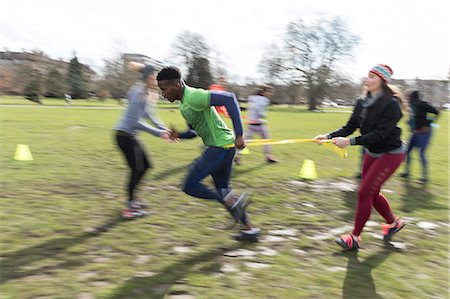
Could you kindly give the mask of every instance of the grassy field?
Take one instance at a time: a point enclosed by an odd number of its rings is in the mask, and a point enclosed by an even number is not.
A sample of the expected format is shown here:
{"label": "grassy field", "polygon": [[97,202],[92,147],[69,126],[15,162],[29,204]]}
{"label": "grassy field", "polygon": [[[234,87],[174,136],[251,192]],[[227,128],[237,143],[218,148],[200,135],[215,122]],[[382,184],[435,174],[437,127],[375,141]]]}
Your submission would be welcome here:
{"label": "grassy field", "polygon": [[[383,188],[395,212],[409,223],[390,246],[385,246],[379,238],[382,219],[374,212],[363,234],[363,248],[357,253],[344,253],[334,244],[334,237],[351,229],[356,199],[357,181],[353,178],[358,166],[359,148],[350,148],[348,160],[341,160],[331,150],[311,144],[275,145],[274,153],[281,163],[274,165],[264,164],[261,148],[251,148],[250,156],[243,156],[243,165],[234,167],[233,184],[236,190],[252,188],[253,202],[249,209],[253,222],[264,230],[260,242],[248,244],[236,242],[229,237],[234,232],[227,230],[228,216],[218,203],[188,197],[178,189],[190,162],[202,151],[200,139],[171,145],[142,132],[141,139],[151,154],[154,167],[146,176],[141,186],[139,196],[150,203],[151,215],[132,221],[123,221],[118,217],[125,195],[123,188],[127,177],[125,164],[114,143],[112,128],[122,113],[111,101],[111,109],[49,108],[0,106],[1,217],[0,298],[254,298],[447,298],[449,285],[448,130],[449,114],[444,112],[439,120],[429,153],[431,168],[431,182],[426,188],[414,182],[419,176],[417,153],[414,154],[413,177],[410,182],[401,180],[397,173]],[[270,126],[273,138],[309,138],[336,128],[345,122],[349,113],[310,113],[306,111],[276,108],[269,113]],[[304,158],[315,161],[319,179],[309,182],[299,181],[298,174]],[[17,144],[29,144],[34,161],[20,162],[12,159]],[[168,124],[173,124],[181,128],[184,124],[177,110],[160,109],[160,117]],[[18,99],[1,99],[0,104],[7,104]]]}
{"label": "grassy field", "polygon": [[[108,106],[113,107],[115,106],[120,107],[118,100],[110,99],[101,100],[91,99],[75,99],[71,101],[71,106]],[[0,105],[32,105],[38,107],[42,105],[28,100],[23,97],[19,96],[2,96],[0,99]],[[65,100],[61,98],[62,99],[54,98],[41,98],[41,103],[44,105],[61,106],[65,106],[66,104]]]}

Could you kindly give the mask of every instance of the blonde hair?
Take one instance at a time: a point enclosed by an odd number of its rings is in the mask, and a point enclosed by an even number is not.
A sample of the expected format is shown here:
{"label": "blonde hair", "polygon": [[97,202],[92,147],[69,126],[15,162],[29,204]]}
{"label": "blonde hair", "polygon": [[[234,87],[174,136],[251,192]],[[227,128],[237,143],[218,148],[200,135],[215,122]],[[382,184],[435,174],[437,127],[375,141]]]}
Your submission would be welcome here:
{"label": "blonde hair", "polygon": [[145,64],[140,63],[133,61],[129,61],[127,65],[128,69],[132,71],[140,72],[144,69],[145,65]]}
{"label": "blonde hair", "polygon": [[404,112],[408,112],[409,105],[408,104],[405,98],[404,94],[398,86],[391,84],[387,84],[387,87],[390,88],[394,97],[399,102],[400,106]]}
{"label": "blonde hair", "polygon": [[[387,84],[382,81],[382,87],[384,92],[388,91],[388,95],[390,95],[394,97],[398,102],[403,112],[408,112],[409,106],[405,98],[404,94],[398,86],[391,84]],[[365,97],[364,98],[368,95],[369,91],[367,90],[366,86],[363,86],[362,97]]]}

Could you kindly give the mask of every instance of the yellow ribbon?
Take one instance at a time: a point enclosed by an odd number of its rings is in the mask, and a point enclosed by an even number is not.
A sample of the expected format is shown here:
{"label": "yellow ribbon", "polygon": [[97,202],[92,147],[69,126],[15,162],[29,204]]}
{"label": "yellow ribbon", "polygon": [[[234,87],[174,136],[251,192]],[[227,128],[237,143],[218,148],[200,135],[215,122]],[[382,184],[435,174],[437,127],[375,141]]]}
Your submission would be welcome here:
{"label": "yellow ribbon", "polygon": [[[311,142],[316,142],[312,139],[286,139],[280,140],[282,139],[257,139],[255,140],[247,140],[247,146],[257,146],[266,145],[289,144],[300,143]],[[343,149],[340,148],[333,144],[332,145],[332,140],[323,140],[320,142],[328,148],[332,150],[337,154],[343,159],[345,159],[349,156],[347,150]]]}

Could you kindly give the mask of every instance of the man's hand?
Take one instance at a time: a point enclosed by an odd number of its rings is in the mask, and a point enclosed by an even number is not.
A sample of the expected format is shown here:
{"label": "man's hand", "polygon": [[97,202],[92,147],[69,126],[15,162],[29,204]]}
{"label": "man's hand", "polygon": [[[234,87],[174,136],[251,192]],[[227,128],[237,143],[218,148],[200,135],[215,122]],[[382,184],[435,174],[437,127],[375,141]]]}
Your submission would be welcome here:
{"label": "man's hand", "polygon": [[244,136],[237,136],[235,140],[235,145],[237,149],[241,149],[240,150],[245,148],[246,146],[246,142],[243,137]]}

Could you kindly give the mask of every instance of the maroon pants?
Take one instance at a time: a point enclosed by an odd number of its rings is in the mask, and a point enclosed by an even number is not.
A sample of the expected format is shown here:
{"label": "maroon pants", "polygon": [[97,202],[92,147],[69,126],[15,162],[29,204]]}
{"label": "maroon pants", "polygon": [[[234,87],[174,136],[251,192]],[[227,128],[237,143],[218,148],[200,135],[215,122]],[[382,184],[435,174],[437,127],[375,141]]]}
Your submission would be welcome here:
{"label": "maroon pants", "polygon": [[405,155],[402,153],[400,154],[385,154],[378,158],[374,158],[365,153],[364,157],[362,173],[362,177],[359,188],[357,208],[356,208],[354,229],[352,233],[358,236],[360,235],[366,223],[370,216],[372,207],[373,206],[378,212],[389,224],[394,222],[395,220],[394,216],[388,201],[384,195],[380,193],[381,187],[400,165],[403,160]]}

